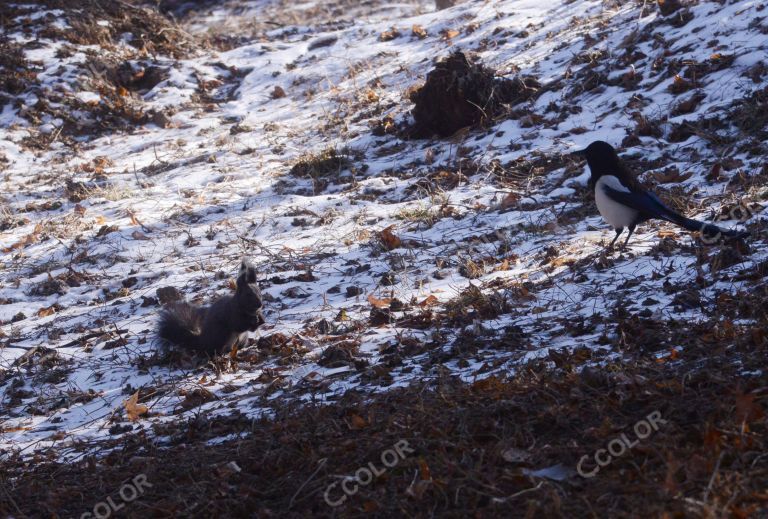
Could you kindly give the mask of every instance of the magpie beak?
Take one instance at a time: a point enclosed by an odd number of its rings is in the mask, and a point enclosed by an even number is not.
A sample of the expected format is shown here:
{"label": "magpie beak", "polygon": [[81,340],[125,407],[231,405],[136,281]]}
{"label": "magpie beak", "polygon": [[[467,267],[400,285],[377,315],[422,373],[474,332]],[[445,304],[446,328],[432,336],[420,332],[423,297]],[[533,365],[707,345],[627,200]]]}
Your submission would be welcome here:
{"label": "magpie beak", "polygon": [[585,149],[579,150],[571,152],[570,155],[575,157],[582,158],[586,158],[587,152],[586,148]]}

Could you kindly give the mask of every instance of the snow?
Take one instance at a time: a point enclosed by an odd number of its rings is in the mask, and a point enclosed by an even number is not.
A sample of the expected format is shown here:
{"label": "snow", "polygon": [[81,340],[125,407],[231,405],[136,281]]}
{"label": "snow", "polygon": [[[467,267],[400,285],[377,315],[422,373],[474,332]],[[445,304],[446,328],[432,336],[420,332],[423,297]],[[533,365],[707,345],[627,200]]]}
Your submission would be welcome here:
{"label": "snow", "polygon": [[[64,145],[39,152],[21,146],[23,137],[56,133],[62,120],[32,121],[8,103],[0,113],[0,152],[6,159],[3,202],[20,221],[0,234],[3,268],[0,285],[2,332],[13,339],[0,350],[1,398],[0,451],[28,454],[53,445],[63,460],[98,452],[115,422],[152,435],[152,424],[185,420],[197,413],[229,413],[233,408],[252,418],[270,414],[276,398],[325,400],[350,388],[371,393],[405,385],[416,378],[432,379],[441,367],[468,381],[515,369],[518,364],[560,348],[603,348],[598,339],[615,332],[607,318],[619,302],[635,307],[650,296],[659,302],[643,307],[663,318],[701,319],[700,310],[677,311],[662,284],[691,285],[699,275],[715,276],[692,252],[676,251],[671,257],[652,252],[667,224],[645,224],[633,237],[627,253],[615,255],[610,268],[597,267],[600,251],[614,233],[594,211],[571,221],[560,216],[592,202],[580,197],[589,177],[586,169],[568,178],[563,167],[517,187],[500,186],[486,170],[462,171],[469,179],[437,196],[408,190],[429,172],[454,164],[464,146],[476,164],[505,163],[536,152],[569,153],[599,139],[618,145],[635,123],[626,105],[639,90],[646,101],[638,110],[650,118],[666,112],[680,99],[666,90],[673,79],[650,74],[652,59],[664,51],[651,39],[636,46],[648,56],[637,91],[611,86],[590,92],[548,91],[532,104],[538,114],[550,103],[582,107],[555,127],[522,127],[519,120],[500,120],[489,132],[473,131],[458,141],[407,141],[370,135],[369,120],[391,113],[398,121],[408,115],[403,93],[430,71],[433,59],[456,49],[476,50],[485,63],[505,73],[518,69],[545,82],[559,79],[573,56],[597,50],[618,56],[621,42],[658,22],[657,14],[641,17],[637,2],[609,10],[604,2],[474,1],[438,13],[410,4],[393,3],[334,28],[282,27],[266,34],[275,41],[254,41],[225,52],[208,51],[170,66],[168,78],[141,96],[146,108],[175,110],[166,128],[150,123],[133,131],[84,140],[77,150]],[[264,282],[267,323],[254,337],[280,333],[294,337],[296,352],[266,352],[258,361],[221,372],[205,366],[189,370],[142,364],[157,349],[152,334],[159,307],[141,305],[161,287],[173,286],[202,304],[225,293],[243,255],[256,262],[265,281],[276,277],[287,282]],[[381,351],[410,337],[428,343],[434,330],[366,326],[371,308],[367,295],[421,301],[433,294],[442,306],[473,284],[491,292],[490,282],[534,287],[532,299],[515,301],[512,312],[479,323],[479,332],[490,339],[514,324],[525,331],[529,346],[512,349],[483,348],[464,364],[453,359],[438,367],[427,362],[431,351],[404,358],[384,387],[352,366],[326,368],[317,364],[326,348],[343,340],[358,340],[361,354],[372,367],[384,358]],[[656,28],[681,58],[705,62],[715,51],[706,44],[718,38],[717,52],[737,54],[733,67],[706,76],[702,88],[708,95],[696,111],[665,124],[720,110],[759,87],[740,75],[765,55],[768,38],[748,26],[761,2],[745,1],[722,5],[704,1],[691,8],[695,18],[683,28]],[[719,210],[727,183],[707,184],[705,162],[719,157],[698,136],[678,144],[643,136],[639,150],[651,161],[668,149],[680,169],[695,173],[684,185],[699,187],[696,218],[708,219]],[[292,178],[287,172],[299,157],[330,148],[358,153],[354,182],[313,193],[311,180]],[[77,87],[75,69],[86,55],[56,58],[57,42],[26,53],[41,63],[45,90],[63,81],[83,103],[102,103],[100,94]],[[65,179],[89,180],[81,165],[108,157],[105,175],[118,196],[105,190],[78,203],[87,211],[80,216],[62,193]],[[193,103],[199,79],[228,81],[230,73],[218,63],[245,73],[234,95],[210,112]],[[500,231],[510,252],[505,270],[487,269],[480,279],[468,279],[457,272],[461,258],[504,257],[498,240],[484,244],[478,237]],[[46,381],[42,370],[14,364],[37,345],[55,350],[69,365],[62,381]],[[233,25],[257,16],[270,2],[258,1],[236,15],[219,6],[194,21],[190,30]],[[90,278],[62,295],[33,296],[32,287],[73,270]],[[150,415],[133,424],[123,417],[123,402],[139,388],[151,388]],[[398,217],[405,210],[436,210],[442,203],[455,212],[427,227]],[[585,335],[573,336],[556,319],[606,317]],[[183,391],[204,387],[217,398],[191,410],[182,409]],[[744,281],[719,281],[701,289],[703,299],[711,302],[721,290],[734,293],[747,288]],[[375,234],[390,225],[406,245],[387,252],[378,243]],[[749,260],[717,274],[734,274],[768,257],[764,241],[755,243]],[[50,199],[64,202],[60,210],[21,212],[21,207]],[[306,331],[323,318],[338,328],[338,338]],[[500,212],[499,203],[510,190],[520,194],[520,205]],[[91,391],[92,399],[58,407],[55,401]],[[404,36],[383,43],[378,34],[394,25]],[[450,340],[435,347],[447,352],[462,329],[444,329]],[[424,26],[430,35],[423,41],[409,35],[412,25]],[[309,51],[311,43],[332,35],[337,42]],[[394,270],[397,284],[383,287],[380,275]],[[440,29],[462,30],[450,42],[439,36]],[[17,250],[12,247],[30,235],[46,235]],[[317,282],[289,280],[310,269]],[[689,246],[694,238],[677,229],[676,241]],[[21,387],[30,393],[12,404],[10,394]],[[105,334],[79,344],[82,334],[100,330]],[[545,255],[551,247],[566,261],[550,262]],[[380,98],[369,106],[364,100],[370,87]],[[124,296],[119,292],[129,276],[137,279]],[[95,236],[103,225],[116,225],[118,231]],[[362,294],[348,298],[344,289],[354,284]],[[61,305],[51,316],[38,317],[39,310]],[[606,37],[588,48],[584,35]],[[284,89],[287,97],[271,99],[275,85]],[[110,350],[104,345],[120,337],[128,341]],[[433,166],[425,164],[425,148],[433,150]],[[234,122],[252,130],[231,133]],[[62,12],[50,11],[30,16],[62,16]],[[31,108],[43,91],[24,101]],[[318,221],[305,227],[298,219]],[[23,33],[8,36],[26,42]],[[541,477],[557,475],[543,468]],[[343,309],[348,320],[335,319]],[[21,311],[27,318],[11,322]]]}

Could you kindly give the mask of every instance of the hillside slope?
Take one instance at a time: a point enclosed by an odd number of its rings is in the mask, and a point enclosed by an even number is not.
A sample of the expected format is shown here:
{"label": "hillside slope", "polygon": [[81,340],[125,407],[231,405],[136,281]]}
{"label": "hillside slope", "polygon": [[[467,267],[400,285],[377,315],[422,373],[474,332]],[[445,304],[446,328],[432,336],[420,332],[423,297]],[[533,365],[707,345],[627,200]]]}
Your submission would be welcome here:
{"label": "hillside slope", "polygon": [[[0,75],[0,166],[3,176],[0,379],[0,448],[7,460],[52,459],[64,462],[103,457],[140,438],[156,447],[179,445],[179,428],[199,420],[209,424],[268,420],[299,404],[331,403],[353,396],[378,402],[386,393],[459,381],[491,390],[495,381],[517,381],[532,365],[598,376],[638,362],[691,373],[705,368],[707,355],[718,356],[723,376],[758,409],[765,409],[768,279],[765,210],[768,193],[768,11],[764,2],[611,2],[472,1],[434,13],[431,4],[335,1],[326,3],[233,2],[190,9],[170,3],[168,15],[126,3],[49,1],[0,7],[4,21]],[[201,305],[230,290],[242,256],[259,267],[268,320],[247,348],[207,364],[162,363],[153,332],[160,304],[157,289],[171,286]],[[617,146],[646,183],[685,215],[750,231],[745,242],[710,244],[669,224],[650,222],[641,226],[625,251],[604,251],[613,234],[598,215],[586,186],[588,171],[568,153],[600,138]],[[526,79],[526,94],[486,115],[483,123],[442,138],[414,138],[410,96],[440,59],[459,49],[495,71],[497,78]],[[210,427],[196,439],[225,444],[250,435],[237,427]],[[132,394],[148,409],[141,413],[124,404]],[[753,429],[765,435],[763,414]]]}

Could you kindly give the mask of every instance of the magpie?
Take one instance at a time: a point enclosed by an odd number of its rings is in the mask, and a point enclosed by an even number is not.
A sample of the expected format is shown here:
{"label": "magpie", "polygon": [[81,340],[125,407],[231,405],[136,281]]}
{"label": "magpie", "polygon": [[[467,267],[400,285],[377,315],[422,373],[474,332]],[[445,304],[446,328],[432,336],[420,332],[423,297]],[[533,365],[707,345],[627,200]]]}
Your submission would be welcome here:
{"label": "magpie", "polygon": [[604,220],[615,229],[616,235],[608,247],[610,250],[625,228],[630,231],[622,247],[626,246],[637,225],[651,219],[660,219],[673,223],[691,231],[700,231],[709,243],[721,236],[732,239],[744,238],[750,233],[723,229],[715,225],[686,218],[668,207],[654,194],[646,190],[622,162],[611,145],[603,141],[594,141],[585,149],[573,152],[573,155],[586,158],[591,174],[588,185],[594,192],[597,208]]}

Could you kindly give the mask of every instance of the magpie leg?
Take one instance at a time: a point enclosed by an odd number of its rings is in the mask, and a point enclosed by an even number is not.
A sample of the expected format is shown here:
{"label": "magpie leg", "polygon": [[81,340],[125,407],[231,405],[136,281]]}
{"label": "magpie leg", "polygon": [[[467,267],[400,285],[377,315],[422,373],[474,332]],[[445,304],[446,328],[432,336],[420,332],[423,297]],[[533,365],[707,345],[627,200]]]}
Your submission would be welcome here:
{"label": "magpie leg", "polygon": [[629,232],[626,239],[623,244],[622,249],[626,249],[627,244],[629,240],[635,229],[635,227],[634,225],[629,227],[628,226]]}
{"label": "magpie leg", "polygon": [[623,227],[615,229],[616,234],[614,238],[607,248],[608,249],[612,249],[619,236],[621,235],[623,231]]}

